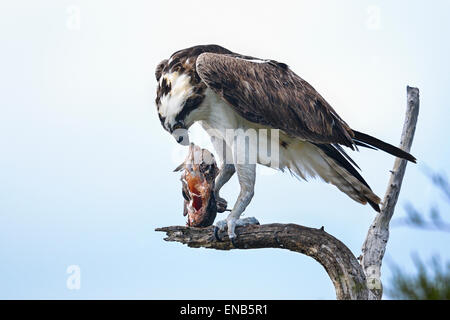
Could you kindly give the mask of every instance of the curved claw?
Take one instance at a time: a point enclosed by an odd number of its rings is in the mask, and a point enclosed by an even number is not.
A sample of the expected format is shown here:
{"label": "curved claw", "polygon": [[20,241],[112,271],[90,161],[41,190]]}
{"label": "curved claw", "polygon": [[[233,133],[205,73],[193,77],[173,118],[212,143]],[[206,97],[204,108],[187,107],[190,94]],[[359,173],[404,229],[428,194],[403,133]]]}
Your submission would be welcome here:
{"label": "curved claw", "polygon": [[236,237],[231,237],[230,240],[232,244],[235,248],[239,248],[238,247],[235,241]]}
{"label": "curved claw", "polygon": [[[221,212],[227,211],[227,201],[225,199],[218,197],[216,198],[217,212],[219,213],[223,213]],[[228,211],[230,211],[229,209]]]}
{"label": "curved claw", "polygon": [[219,242],[223,242],[223,241],[220,237],[218,233],[220,229],[219,227],[215,226],[214,227],[214,238]]}

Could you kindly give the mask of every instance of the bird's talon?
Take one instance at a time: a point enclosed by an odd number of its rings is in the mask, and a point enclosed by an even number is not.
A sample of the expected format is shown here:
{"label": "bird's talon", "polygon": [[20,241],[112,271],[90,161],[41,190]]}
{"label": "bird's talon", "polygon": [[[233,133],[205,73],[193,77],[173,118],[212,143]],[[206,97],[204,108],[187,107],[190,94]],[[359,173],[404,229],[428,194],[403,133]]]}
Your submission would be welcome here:
{"label": "bird's talon", "polygon": [[222,212],[227,211],[227,202],[226,200],[222,198],[217,196],[216,199],[217,212],[222,213]]}
{"label": "bird's talon", "polygon": [[219,233],[220,228],[216,226],[214,226],[214,238],[219,242],[223,242],[223,241],[220,237],[218,233]]}

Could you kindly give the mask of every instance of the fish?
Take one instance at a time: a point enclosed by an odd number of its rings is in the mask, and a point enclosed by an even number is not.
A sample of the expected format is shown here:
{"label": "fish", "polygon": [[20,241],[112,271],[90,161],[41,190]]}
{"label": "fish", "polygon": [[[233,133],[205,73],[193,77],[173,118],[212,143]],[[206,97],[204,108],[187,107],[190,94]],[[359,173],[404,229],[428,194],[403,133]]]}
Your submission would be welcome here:
{"label": "fish", "polygon": [[186,225],[190,227],[207,227],[213,224],[218,211],[217,203],[214,191],[215,185],[215,180],[219,172],[214,156],[211,152],[192,143],[190,143],[187,157],[174,171],[182,171],[181,179],[182,185],[182,194],[184,199],[183,216],[187,216],[187,220]]}

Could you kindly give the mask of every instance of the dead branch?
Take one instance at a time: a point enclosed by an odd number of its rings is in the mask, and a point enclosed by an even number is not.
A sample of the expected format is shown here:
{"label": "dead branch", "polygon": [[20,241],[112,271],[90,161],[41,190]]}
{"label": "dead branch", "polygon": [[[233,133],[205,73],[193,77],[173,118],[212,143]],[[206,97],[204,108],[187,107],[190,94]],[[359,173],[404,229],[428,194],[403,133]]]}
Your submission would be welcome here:
{"label": "dead branch", "polygon": [[337,299],[368,299],[368,293],[365,276],[358,261],[349,249],[340,241],[321,229],[308,228],[294,224],[267,224],[265,225],[253,225],[235,228],[238,236],[235,241],[236,247],[229,241],[225,231],[220,234],[224,241],[220,242],[215,239],[213,233],[214,227],[202,228],[196,228],[177,226],[159,228],[155,231],[167,232],[167,237],[163,240],[180,242],[194,248],[204,247],[204,248],[224,250],[239,249],[280,248],[305,254],[315,259],[325,268],[335,287]]}
{"label": "dead branch", "polygon": [[[383,202],[380,214],[377,215],[369,229],[367,236],[362,248],[361,263],[368,282],[368,287],[370,291],[369,299],[381,299],[382,295],[381,271],[382,259],[383,259],[389,237],[389,224],[394,212],[395,206],[397,202],[406,168],[407,161],[396,157]],[[410,151],[415,131],[419,110],[419,89],[407,86],[407,105],[406,116],[401,137],[400,148],[408,152]]]}

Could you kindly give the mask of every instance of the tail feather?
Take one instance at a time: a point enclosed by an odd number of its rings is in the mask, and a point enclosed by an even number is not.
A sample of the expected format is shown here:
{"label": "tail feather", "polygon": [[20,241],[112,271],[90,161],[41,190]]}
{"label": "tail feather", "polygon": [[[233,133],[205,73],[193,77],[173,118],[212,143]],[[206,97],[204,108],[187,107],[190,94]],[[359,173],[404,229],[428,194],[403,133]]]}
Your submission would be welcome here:
{"label": "tail feather", "polygon": [[362,142],[357,140],[353,140],[354,142],[357,146],[361,146],[367,148],[375,150],[379,150],[378,149],[374,147]]}
{"label": "tail feather", "polygon": [[355,144],[362,146],[368,145],[369,147],[373,147],[377,148],[397,157],[416,163],[416,158],[409,153],[398,148],[392,145],[378,139],[367,134],[354,130],[353,129],[354,136],[354,140]]}
{"label": "tail feather", "polygon": [[[380,206],[379,208],[380,199],[371,189],[370,187],[364,179],[355,168],[352,163],[356,165],[352,159],[341,149],[329,144],[314,144],[326,155],[323,157],[341,178],[339,184],[334,183],[337,187],[355,200],[364,204],[368,203],[375,211],[380,212]],[[342,190],[340,186],[348,185],[352,187],[353,190],[349,191]],[[343,179],[347,182],[343,183],[342,179]],[[357,200],[352,196],[356,196]]]}
{"label": "tail feather", "polygon": [[282,152],[280,162],[280,169],[287,168],[291,173],[300,178],[307,180],[308,177],[319,177],[326,182],[332,184],[347,195],[352,199],[362,204],[369,203],[374,210],[380,212],[379,208],[380,198],[371,190],[369,186],[359,173],[352,163],[354,163],[350,158],[342,149],[330,144],[315,144],[299,141],[290,141],[288,148],[279,148]]}

